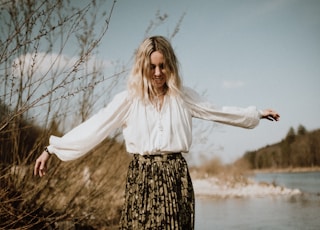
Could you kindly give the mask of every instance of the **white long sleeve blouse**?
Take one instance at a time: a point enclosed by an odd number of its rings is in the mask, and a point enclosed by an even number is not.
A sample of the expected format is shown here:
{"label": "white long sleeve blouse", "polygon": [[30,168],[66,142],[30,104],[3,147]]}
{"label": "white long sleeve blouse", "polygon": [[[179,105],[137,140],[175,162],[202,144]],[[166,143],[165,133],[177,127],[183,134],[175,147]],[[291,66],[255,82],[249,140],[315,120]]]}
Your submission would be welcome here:
{"label": "white long sleeve blouse", "polygon": [[190,148],[192,140],[192,118],[198,118],[244,128],[253,128],[257,126],[261,117],[261,113],[253,106],[245,108],[233,107],[216,107],[201,97],[193,90],[189,88],[184,88],[183,93],[184,94],[182,98],[166,95],[160,112],[150,103],[145,103],[138,99],[130,97],[126,90],[116,95],[110,103],[96,114],[61,137],[54,136],[50,136],[48,149],[50,153],[54,153],[63,161],[73,160],[84,155],[101,142],[113,131],[118,128],[122,128],[123,134],[125,140],[126,148],[129,153],[150,154],[162,154],[172,152],[188,152]]}

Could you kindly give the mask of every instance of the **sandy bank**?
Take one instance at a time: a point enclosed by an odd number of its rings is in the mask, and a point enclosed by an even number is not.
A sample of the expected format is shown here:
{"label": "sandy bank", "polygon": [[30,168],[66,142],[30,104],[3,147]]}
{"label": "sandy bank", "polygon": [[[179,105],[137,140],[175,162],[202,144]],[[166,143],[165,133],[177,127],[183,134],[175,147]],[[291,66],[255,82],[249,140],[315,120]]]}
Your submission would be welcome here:
{"label": "sandy bank", "polygon": [[214,177],[202,179],[194,179],[193,183],[196,196],[208,196],[220,198],[239,197],[255,197],[276,196],[285,195],[289,196],[302,194],[299,189],[290,189],[279,186],[274,185],[265,183],[258,183],[250,179],[243,181],[236,182],[236,181],[221,179]]}
{"label": "sandy bank", "polygon": [[252,170],[252,173],[293,173],[310,172],[320,172],[320,167],[297,167],[293,168],[289,167],[291,168],[284,168],[280,169],[272,168],[268,169]]}

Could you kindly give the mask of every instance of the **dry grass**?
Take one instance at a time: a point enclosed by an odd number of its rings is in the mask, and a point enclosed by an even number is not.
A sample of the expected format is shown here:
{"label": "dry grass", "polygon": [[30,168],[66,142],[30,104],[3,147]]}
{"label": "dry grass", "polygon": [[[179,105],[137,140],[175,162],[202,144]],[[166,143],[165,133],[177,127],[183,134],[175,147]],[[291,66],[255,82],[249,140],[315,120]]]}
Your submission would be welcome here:
{"label": "dry grass", "polygon": [[60,162],[54,155],[50,160],[50,169],[47,175],[43,178],[39,178],[32,175],[33,165],[23,165],[2,169],[0,197],[1,202],[0,217],[1,221],[0,228],[7,229],[34,229],[43,228],[56,227],[70,223],[68,225],[89,226],[100,229],[106,226],[110,226],[118,224],[122,202],[127,168],[131,157],[124,150],[123,145],[111,140],[106,140],[91,153],[80,159],[70,162]]}
{"label": "dry grass", "polygon": [[210,160],[206,163],[203,165],[199,167],[194,167],[190,170],[192,178],[201,178],[214,177],[218,178],[222,182],[231,184],[242,183],[246,184],[247,182],[247,175],[250,174],[249,165],[244,161],[239,161],[233,164],[223,164],[220,159],[216,157]]}
{"label": "dry grass", "polygon": [[223,164],[220,158],[216,157],[209,160],[204,164],[199,167],[192,167],[190,171],[197,177],[217,176],[226,175],[231,176],[242,175],[248,173],[249,173],[249,165],[245,162],[247,161],[239,161],[233,164]]}

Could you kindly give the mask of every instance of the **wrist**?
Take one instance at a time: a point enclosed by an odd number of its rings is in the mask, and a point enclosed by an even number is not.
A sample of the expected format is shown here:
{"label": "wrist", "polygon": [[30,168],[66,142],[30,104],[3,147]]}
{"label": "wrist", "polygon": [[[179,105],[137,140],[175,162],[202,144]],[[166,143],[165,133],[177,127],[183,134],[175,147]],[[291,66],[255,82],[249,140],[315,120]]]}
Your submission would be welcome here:
{"label": "wrist", "polygon": [[259,115],[260,119],[264,118],[264,111],[262,110],[258,110]]}
{"label": "wrist", "polygon": [[51,154],[47,146],[44,148],[44,151],[50,155]]}

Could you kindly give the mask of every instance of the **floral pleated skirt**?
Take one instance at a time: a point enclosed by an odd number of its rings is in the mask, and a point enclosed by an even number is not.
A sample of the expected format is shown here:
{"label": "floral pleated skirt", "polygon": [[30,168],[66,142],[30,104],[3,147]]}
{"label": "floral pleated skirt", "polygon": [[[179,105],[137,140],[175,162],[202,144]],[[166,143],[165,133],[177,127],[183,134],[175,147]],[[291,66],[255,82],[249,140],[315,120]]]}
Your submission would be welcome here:
{"label": "floral pleated skirt", "polygon": [[129,166],[126,185],[125,196],[125,203],[123,207],[120,223],[120,229],[130,229],[139,230],[146,229],[177,230],[194,230],[194,213],[195,203],[193,187],[188,168],[187,163],[181,153],[173,153],[165,155],[151,155],[143,156],[135,153]]}

